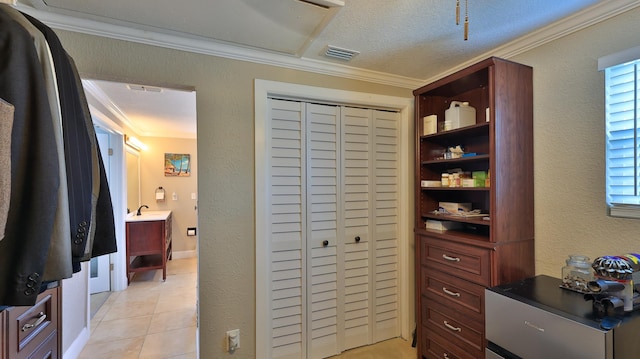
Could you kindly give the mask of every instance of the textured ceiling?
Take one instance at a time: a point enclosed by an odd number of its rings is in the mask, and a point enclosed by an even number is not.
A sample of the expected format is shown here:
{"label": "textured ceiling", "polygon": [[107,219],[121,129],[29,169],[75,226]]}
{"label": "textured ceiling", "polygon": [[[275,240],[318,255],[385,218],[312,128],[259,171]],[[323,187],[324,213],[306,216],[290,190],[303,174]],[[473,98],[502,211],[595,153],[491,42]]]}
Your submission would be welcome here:
{"label": "textured ceiling", "polygon": [[[539,44],[640,5],[638,0],[460,0],[462,22],[468,2],[469,40],[463,40],[463,24],[455,25],[456,0],[309,0],[326,2],[335,7],[323,7],[295,0],[18,0],[18,9],[38,18],[52,27],[197,52],[329,74],[410,88],[415,88],[484,56],[510,54]],[[126,109],[120,113],[134,123],[136,117],[160,116],[167,111],[160,102],[142,109],[135,109],[133,104],[116,104],[116,108]],[[360,52],[349,62],[323,56],[328,44]],[[102,90],[116,102],[123,100],[114,86]],[[195,132],[195,110],[192,127]]]}

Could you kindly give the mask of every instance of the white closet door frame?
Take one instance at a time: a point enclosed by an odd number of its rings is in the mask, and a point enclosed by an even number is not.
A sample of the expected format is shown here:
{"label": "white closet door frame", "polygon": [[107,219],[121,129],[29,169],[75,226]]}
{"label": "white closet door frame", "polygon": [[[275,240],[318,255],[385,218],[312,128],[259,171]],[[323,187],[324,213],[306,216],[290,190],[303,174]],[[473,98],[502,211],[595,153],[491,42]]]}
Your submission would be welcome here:
{"label": "white closet door frame", "polygon": [[399,229],[399,262],[403,264],[400,269],[401,335],[404,339],[409,340],[415,325],[414,312],[414,278],[412,222],[413,213],[413,177],[410,173],[414,158],[412,135],[415,131],[413,118],[414,110],[414,97],[399,97],[324,88],[256,79],[254,86],[255,116],[255,202],[256,292],[256,359],[269,358],[270,348],[270,330],[269,314],[270,306],[269,285],[270,281],[269,260],[264,254],[271,252],[266,238],[269,228],[268,218],[264,215],[269,201],[269,179],[265,176],[268,172],[267,168],[271,154],[267,146],[268,130],[266,124],[268,111],[267,100],[269,96],[347,105],[396,110],[400,112],[401,121],[401,157],[400,162],[401,176],[399,216],[402,224]]}

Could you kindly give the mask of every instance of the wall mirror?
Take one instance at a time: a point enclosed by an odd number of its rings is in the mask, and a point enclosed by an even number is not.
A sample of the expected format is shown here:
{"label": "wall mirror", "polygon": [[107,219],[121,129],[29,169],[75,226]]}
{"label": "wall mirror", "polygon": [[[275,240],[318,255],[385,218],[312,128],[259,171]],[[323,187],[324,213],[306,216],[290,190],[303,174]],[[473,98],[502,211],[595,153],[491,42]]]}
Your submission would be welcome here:
{"label": "wall mirror", "polygon": [[126,167],[127,177],[127,207],[129,212],[135,212],[140,205],[140,159],[139,154],[136,150],[126,147]]}

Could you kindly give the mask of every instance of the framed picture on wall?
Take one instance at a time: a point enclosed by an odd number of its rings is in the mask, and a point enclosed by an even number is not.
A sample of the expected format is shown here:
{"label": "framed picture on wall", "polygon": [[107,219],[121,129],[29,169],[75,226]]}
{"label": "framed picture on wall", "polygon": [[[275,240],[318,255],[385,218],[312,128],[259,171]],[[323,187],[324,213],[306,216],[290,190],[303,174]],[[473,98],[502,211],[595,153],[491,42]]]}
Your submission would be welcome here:
{"label": "framed picture on wall", "polygon": [[165,176],[174,177],[186,177],[190,176],[190,154],[183,154],[165,153],[164,172]]}

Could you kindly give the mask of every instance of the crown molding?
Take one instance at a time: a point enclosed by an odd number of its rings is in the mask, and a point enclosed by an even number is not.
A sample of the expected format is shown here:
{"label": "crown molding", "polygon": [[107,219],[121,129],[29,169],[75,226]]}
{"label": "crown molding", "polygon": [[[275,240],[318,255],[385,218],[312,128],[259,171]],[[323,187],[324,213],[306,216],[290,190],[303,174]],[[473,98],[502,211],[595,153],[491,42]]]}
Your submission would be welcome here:
{"label": "crown molding", "polygon": [[88,19],[78,18],[63,14],[46,11],[19,4],[18,9],[38,19],[52,28],[127,41],[197,53],[250,62],[269,65],[316,73],[412,89],[423,82],[417,79],[363,69],[306,58],[299,58],[230,44],[208,39],[187,37],[131,28]]}
{"label": "crown molding", "polygon": [[109,24],[94,20],[78,18],[64,14],[51,12],[20,4],[16,6],[19,10],[37,18],[53,28],[127,41],[238,60],[351,79],[410,89],[415,89],[491,56],[506,58],[512,57],[610,18],[640,6],[640,1],[630,0],[610,0],[601,2],[557,22],[484,53],[429,79],[418,79],[369,70],[307,58],[301,58],[224,43],[209,39],[188,37],[145,30],[135,29],[119,25]]}
{"label": "crown molding", "polygon": [[101,90],[93,81],[89,80],[83,80],[82,83],[84,90],[106,109],[111,116],[107,115],[107,118],[116,119],[122,124],[128,127],[138,134],[142,132],[128,117],[111,99],[108,95]]}

